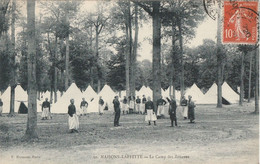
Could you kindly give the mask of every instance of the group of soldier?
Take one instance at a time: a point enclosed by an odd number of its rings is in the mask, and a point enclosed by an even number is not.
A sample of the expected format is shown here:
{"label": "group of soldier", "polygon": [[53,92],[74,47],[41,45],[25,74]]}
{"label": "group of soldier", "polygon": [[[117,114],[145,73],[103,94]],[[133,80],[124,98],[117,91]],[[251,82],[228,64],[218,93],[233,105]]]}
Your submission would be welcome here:
{"label": "group of soldier", "polygon": [[[169,99],[168,96],[165,101],[162,96],[154,103],[151,99],[151,97],[146,98],[144,94],[141,100],[138,95],[136,100],[134,96],[128,98],[128,100],[125,95],[123,99],[120,104],[119,96],[115,96],[113,101],[114,109],[114,126],[116,127],[120,126],[119,121],[121,112],[121,108],[123,114],[128,114],[132,113],[143,114],[145,115],[145,121],[147,121],[150,126],[152,121],[156,127],[157,118],[159,118],[163,115],[165,115],[164,110],[168,100],[169,106],[168,113],[170,116],[171,123],[171,127],[177,126],[177,118],[176,114],[177,104],[175,99],[172,95]],[[68,111],[69,119],[68,117],[69,127],[70,133],[78,132],[79,124],[79,120],[78,115],[82,116],[86,115],[88,106],[88,102],[83,97],[82,99],[78,113],[74,104],[74,99],[70,99],[70,104],[68,107]],[[180,102],[180,106],[182,107],[182,114],[185,119],[189,119],[190,123],[194,123],[195,118],[195,114],[194,110],[195,106],[191,96],[188,96],[188,101],[183,95]],[[47,98],[42,105],[42,119],[51,119],[50,110],[50,104]],[[98,106],[99,110],[99,114],[102,115],[106,106],[104,100],[99,96]],[[156,109],[155,106],[153,106],[156,105]]]}
{"label": "group of soldier", "polygon": [[[161,117],[164,113],[165,106],[167,102],[162,98],[162,96],[156,101],[157,111],[154,106],[154,102],[152,100],[151,102],[151,97],[148,97],[148,102],[147,100],[145,96],[146,95],[143,95],[142,102],[141,104],[141,100],[138,95],[136,101],[136,113],[146,114],[145,115],[145,121],[147,121],[149,126],[153,120],[155,126],[156,124],[156,120]],[[184,119],[189,119],[190,123],[194,123],[195,117],[195,104],[192,100],[192,96],[188,95],[188,100],[183,96],[182,96],[180,104],[182,108],[182,112]],[[169,100],[168,96],[167,98],[166,98],[169,104],[168,114],[170,115],[171,125],[171,127],[176,126],[177,126],[177,119],[176,112],[177,106],[175,98],[172,95]],[[116,95],[113,101],[115,114],[114,125],[115,127],[120,126],[119,121],[121,111],[120,108],[120,103],[117,95]],[[128,102],[125,96],[122,102],[123,103],[122,108],[122,114],[129,113],[131,110],[134,111],[134,97],[129,97],[129,98]]]}
{"label": "group of soldier", "polygon": [[[136,100],[134,96],[129,96],[127,100],[126,95],[120,103],[118,96],[115,96],[113,101],[115,118],[114,116],[114,126],[116,127],[120,126],[119,121],[121,112],[121,108],[123,114],[128,114],[132,113],[143,114],[145,115],[145,121],[147,121],[150,126],[152,121],[156,126],[156,120],[166,113],[164,113],[165,106],[167,102],[161,97],[154,103],[151,99],[151,97],[146,98],[144,94],[141,100],[138,95]],[[74,104],[74,99],[70,99],[70,105],[68,106],[68,110],[69,120],[68,118],[70,133],[78,132],[79,124],[79,119],[77,115],[82,116],[86,115],[88,106],[88,102],[83,97],[78,112]],[[195,114],[194,110],[195,106],[191,96],[188,96],[188,100],[183,96],[180,101],[180,105],[182,108],[182,112],[184,119],[189,119],[190,123],[194,123],[195,118]],[[172,95],[170,98],[166,98],[169,104],[168,114],[170,115],[171,127],[177,126],[177,119],[176,112],[177,106],[176,101]],[[50,103],[47,97],[42,104],[42,120],[52,119],[50,108]],[[104,101],[100,95],[98,103],[99,114],[102,115],[106,106]],[[3,103],[0,98],[0,116],[3,109]],[[156,109],[155,106],[153,106],[156,105]]]}

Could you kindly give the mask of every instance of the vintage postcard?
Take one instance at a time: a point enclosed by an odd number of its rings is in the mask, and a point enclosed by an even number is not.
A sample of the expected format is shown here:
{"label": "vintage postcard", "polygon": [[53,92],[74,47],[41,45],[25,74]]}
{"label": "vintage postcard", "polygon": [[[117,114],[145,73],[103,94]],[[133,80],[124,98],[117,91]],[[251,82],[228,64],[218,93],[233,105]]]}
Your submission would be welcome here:
{"label": "vintage postcard", "polygon": [[79,164],[83,163],[120,164],[200,164],[259,163],[259,1],[253,0],[109,0],[0,0],[0,164]]}

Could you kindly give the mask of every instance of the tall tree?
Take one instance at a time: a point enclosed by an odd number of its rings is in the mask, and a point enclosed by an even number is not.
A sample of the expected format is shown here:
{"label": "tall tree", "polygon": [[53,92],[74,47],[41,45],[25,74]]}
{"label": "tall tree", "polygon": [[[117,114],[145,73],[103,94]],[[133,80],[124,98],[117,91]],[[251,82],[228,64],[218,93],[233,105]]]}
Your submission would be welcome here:
{"label": "tall tree", "polygon": [[[153,95],[154,105],[161,95],[161,79],[160,75],[161,71],[161,19],[160,14],[161,2],[159,1],[153,1],[149,2],[134,2],[136,3],[142,8],[152,17],[153,31],[153,61],[152,65],[153,75]],[[156,110],[157,112],[157,107]]]}
{"label": "tall tree", "polygon": [[169,95],[170,93],[169,97],[170,96],[172,95],[174,99],[176,99],[175,94],[175,79],[177,79],[173,76],[175,76],[175,66],[174,62],[176,58],[175,47],[175,39],[176,41],[175,33],[176,29],[175,31],[175,26],[173,25],[175,25],[173,21],[173,18],[171,23],[172,29],[172,47],[171,54],[172,52],[171,59],[171,64],[170,79],[170,90]]}
{"label": "tall tree", "polygon": [[249,82],[248,86],[249,84],[248,91],[248,104],[250,102],[251,98],[251,82],[252,76],[251,78],[252,72],[252,64],[253,52],[250,52],[250,58],[249,65],[250,63],[249,70],[249,77],[248,84]]}
{"label": "tall tree", "polygon": [[244,59],[247,53],[246,52],[242,52],[241,55],[241,67],[240,82],[240,94],[239,105],[243,106],[241,105],[243,105],[244,95],[244,68],[245,66]]}
{"label": "tall tree", "polygon": [[130,0],[127,3],[127,12],[128,18],[129,38],[128,42],[129,46],[129,50],[130,66],[130,71],[129,80],[130,94],[131,96],[135,96],[135,72],[134,74],[135,66],[135,54],[133,54],[133,49],[134,49],[133,45],[132,32],[132,20],[131,5]]}
{"label": "tall tree", "polygon": [[260,56],[259,51],[259,45],[257,45],[257,49],[255,51],[255,67],[256,71],[255,72],[256,80],[255,84],[256,82],[255,87],[255,109],[254,113],[259,114],[259,54]]}
{"label": "tall tree", "polygon": [[[139,30],[138,19],[139,13],[138,15],[139,11],[138,6],[137,4],[134,4],[134,16],[135,14],[134,19],[135,31],[133,47],[133,52],[131,54],[131,66],[130,83],[130,91],[132,96],[135,96],[136,84],[135,85],[136,79],[136,61],[138,45],[138,36]],[[131,31],[131,28],[130,29]]]}
{"label": "tall tree", "polygon": [[217,14],[218,14],[217,23],[217,69],[218,67],[217,76],[217,106],[218,108],[222,108],[222,81],[223,83],[222,74],[222,51],[221,51],[223,47],[221,41],[221,24],[221,1],[218,1]]}
{"label": "tall tree", "polygon": [[[177,24],[179,35],[178,33],[179,39],[180,50],[181,66],[181,77],[180,81],[181,91],[181,96],[185,95],[184,94],[184,88],[185,90],[184,81],[184,70],[183,55],[183,43],[182,28],[182,22],[183,20],[179,17],[177,17],[176,22],[177,20]],[[178,10],[177,8],[178,12],[181,8],[180,0],[178,0]],[[180,12],[177,14],[179,15],[182,13]]]}
{"label": "tall tree", "polygon": [[8,116],[10,117],[14,116],[14,113],[15,97],[16,77],[16,69],[15,58],[16,54],[15,49],[15,23],[16,13],[15,15],[16,7],[16,0],[13,0],[12,3],[12,11],[11,28],[11,40],[12,44],[11,53],[11,65],[12,63],[11,72],[11,90],[10,107],[10,111]]}
{"label": "tall tree", "polygon": [[27,18],[28,46],[28,55],[27,59],[28,65],[28,114],[27,127],[25,135],[25,139],[31,140],[30,139],[38,138],[37,129],[37,104],[36,100],[37,96],[36,73],[36,59],[35,30],[35,0],[28,0],[27,3]]}
{"label": "tall tree", "polygon": [[[69,85],[69,33],[68,31],[67,33],[65,41],[66,39],[66,48],[65,63],[65,90],[67,90]],[[70,25],[69,21],[69,17],[68,14],[69,11],[68,8],[66,12],[65,10],[65,18],[66,22],[65,20],[67,26],[67,30],[69,31],[69,25],[70,27],[69,23]],[[67,0],[66,7],[67,9],[69,5],[68,0]]]}
{"label": "tall tree", "polygon": [[240,45],[239,44],[238,49],[241,53],[241,65],[240,80],[240,98],[239,105],[243,106],[241,105],[243,105],[244,97],[244,84],[245,68],[245,56],[247,56],[247,54],[251,51],[255,49],[255,47],[250,45]]}

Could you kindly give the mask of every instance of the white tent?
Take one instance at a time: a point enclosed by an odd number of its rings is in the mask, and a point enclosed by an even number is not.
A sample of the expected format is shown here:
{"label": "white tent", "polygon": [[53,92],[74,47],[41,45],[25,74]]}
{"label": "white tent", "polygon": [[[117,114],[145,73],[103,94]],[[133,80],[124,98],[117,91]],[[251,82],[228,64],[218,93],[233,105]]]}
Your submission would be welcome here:
{"label": "white tent", "polygon": [[186,90],[185,94],[186,98],[190,95],[191,95],[193,100],[196,104],[200,104],[203,103],[204,95],[201,91],[197,86],[195,83],[191,86],[191,87]]}
{"label": "white tent", "polygon": [[225,81],[222,85],[222,97],[228,101],[229,103],[234,104],[239,102],[239,94],[237,94]]}
{"label": "white tent", "polygon": [[83,96],[84,97],[82,93],[78,87],[77,87],[75,83],[72,83],[65,93],[63,95],[53,106],[51,110],[52,113],[67,113],[68,111],[68,107],[70,104],[70,99],[74,99],[74,104],[76,108],[77,111],[79,111],[80,104],[82,100]]}
{"label": "white tent", "polygon": [[96,95],[92,98],[95,98],[91,101],[88,101],[88,105],[89,104],[87,109],[87,113],[92,113],[99,112],[98,108],[99,104],[98,105],[99,101],[99,97],[100,96]]}
{"label": "white tent", "polygon": [[[223,98],[228,101],[228,102],[232,104],[233,103],[238,103],[239,99],[239,95],[235,92],[234,91],[225,81],[222,85],[222,98]],[[203,100],[201,100],[201,104],[217,104],[217,85],[214,83],[208,91],[204,96]]]}
{"label": "white tent", "polygon": [[8,87],[3,93],[1,96],[2,102],[3,100],[3,111],[1,112],[5,113],[9,113],[10,109],[10,96],[11,88],[9,85]]}
{"label": "white tent", "polygon": [[10,96],[11,87],[9,85],[8,87],[3,93],[1,96],[2,100],[5,96],[6,98],[8,93]]}
{"label": "white tent", "polygon": [[89,85],[85,91],[83,92],[83,96],[84,96],[87,102],[90,102],[92,99],[97,97],[97,94],[90,85]]}
{"label": "white tent", "polygon": [[[168,87],[163,93],[162,91],[162,95],[164,98],[168,97],[169,99],[170,95],[170,87]],[[180,99],[180,91],[176,90],[175,91],[175,96],[177,103]],[[173,87],[171,87],[171,94],[173,94]]]}
{"label": "white tent", "polygon": [[[28,95],[26,91],[24,91],[24,89],[19,85],[17,85],[15,89],[15,98],[14,111],[17,112],[18,112],[19,108],[21,102],[25,102],[24,103],[27,107],[28,101],[27,103],[28,99]],[[5,91],[1,97],[3,102],[3,113],[9,113],[10,109],[11,87],[9,86]]]}
{"label": "white tent", "polygon": [[200,100],[200,104],[217,104],[217,87],[216,83],[214,83],[205,94],[202,100]]}
{"label": "white tent", "polygon": [[150,87],[148,87],[142,86],[142,87],[136,94],[136,96],[143,97],[141,96],[145,95],[147,99],[148,96],[150,96],[152,100],[153,92]]}
{"label": "white tent", "polygon": [[50,99],[50,91],[47,90],[47,91],[42,94],[43,101],[44,100],[46,99],[44,98],[48,98],[49,101]]}
{"label": "white tent", "polygon": [[145,92],[146,88],[145,86],[142,86],[139,91],[136,92],[137,97],[138,96],[142,96],[142,93]]}
{"label": "white tent", "polygon": [[105,103],[107,103],[108,107],[109,110],[113,110],[113,103],[112,103],[114,98],[117,94],[112,90],[110,86],[106,85],[105,85],[99,93],[98,96],[101,96]]}

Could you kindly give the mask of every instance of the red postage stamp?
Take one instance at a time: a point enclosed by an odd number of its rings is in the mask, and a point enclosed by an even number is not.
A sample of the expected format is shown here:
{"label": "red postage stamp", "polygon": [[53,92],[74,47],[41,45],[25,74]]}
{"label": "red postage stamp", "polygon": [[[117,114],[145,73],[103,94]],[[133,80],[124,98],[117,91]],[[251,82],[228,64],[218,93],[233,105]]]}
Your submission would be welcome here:
{"label": "red postage stamp", "polygon": [[231,1],[226,1],[224,2],[223,17],[224,17],[223,21],[223,25],[222,40],[224,44],[234,43],[237,44],[256,44],[258,40],[258,29],[257,31],[258,25],[257,27],[258,19],[258,2],[254,1],[233,1],[229,0]]}

